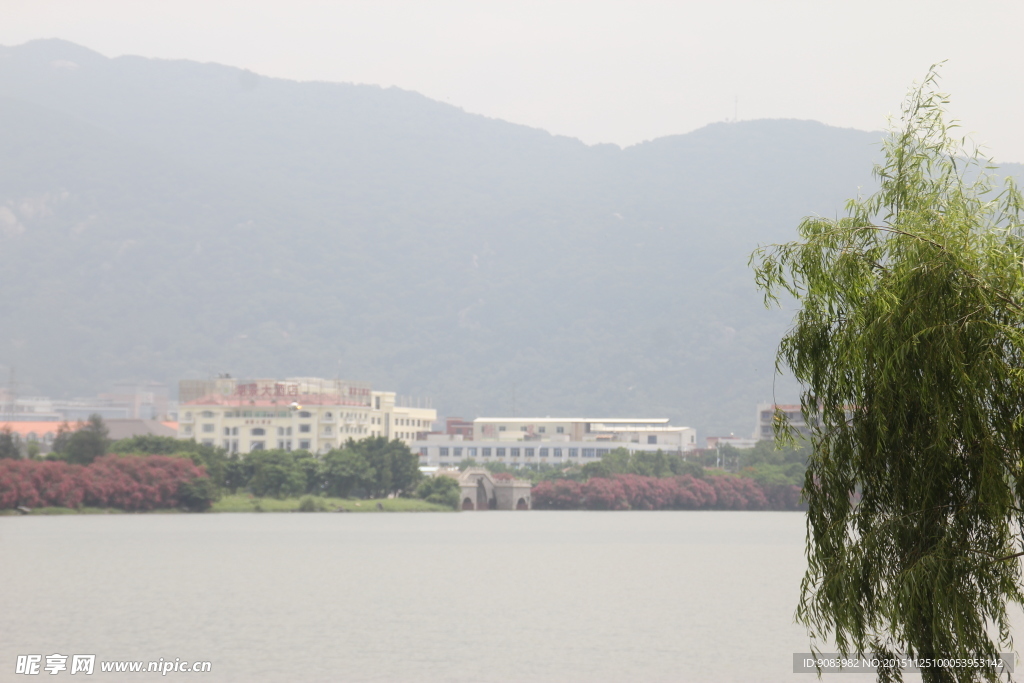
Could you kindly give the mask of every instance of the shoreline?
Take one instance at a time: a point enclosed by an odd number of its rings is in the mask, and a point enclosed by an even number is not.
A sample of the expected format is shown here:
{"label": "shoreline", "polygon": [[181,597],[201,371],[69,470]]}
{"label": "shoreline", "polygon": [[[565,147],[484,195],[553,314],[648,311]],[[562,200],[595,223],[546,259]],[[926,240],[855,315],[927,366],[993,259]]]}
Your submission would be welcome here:
{"label": "shoreline", "polygon": [[[373,499],[347,499],[307,496],[282,499],[252,497],[247,494],[235,494],[224,496],[213,504],[209,510],[197,512],[174,508],[165,508],[150,510],[128,511],[115,508],[102,508],[84,507],[78,508],[56,507],[45,507],[33,508],[26,512],[15,509],[0,510],[0,517],[122,514],[191,514],[317,512],[321,513],[344,512],[370,513],[383,512],[452,512],[456,510],[418,499],[407,498]],[[303,500],[312,499],[313,509],[300,510]]]}

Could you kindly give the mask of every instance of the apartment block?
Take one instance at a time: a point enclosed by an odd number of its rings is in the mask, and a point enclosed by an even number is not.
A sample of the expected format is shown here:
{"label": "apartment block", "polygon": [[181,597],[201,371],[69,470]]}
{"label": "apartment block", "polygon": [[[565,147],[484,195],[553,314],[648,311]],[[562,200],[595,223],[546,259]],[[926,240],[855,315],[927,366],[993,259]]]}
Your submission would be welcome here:
{"label": "apartment block", "polygon": [[436,417],[435,409],[400,404],[394,392],[372,390],[370,383],[307,377],[279,379],[238,379],[226,375],[210,380],[183,380],[180,384],[178,437],[221,447],[232,453],[247,453],[259,450],[305,450],[319,454],[341,446],[350,438],[357,440],[373,436],[400,440],[408,444],[426,435]]}

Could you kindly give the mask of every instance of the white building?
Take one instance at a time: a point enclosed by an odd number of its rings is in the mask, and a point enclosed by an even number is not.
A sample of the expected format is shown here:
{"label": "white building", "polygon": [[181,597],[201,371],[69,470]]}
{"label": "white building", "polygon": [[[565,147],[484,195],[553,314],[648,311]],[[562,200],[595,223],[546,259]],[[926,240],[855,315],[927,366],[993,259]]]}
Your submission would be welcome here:
{"label": "white building", "polygon": [[498,462],[514,467],[530,464],[548,463],[554,465],[580,464],[597,459],[617,448],[625,448],[631,451],[666,451],[683,453],[696,448],[696,432],[694,428],[670,426],[667,418],[642,419],[532,418],[506,418],[476,418],[473,423],[473,439],[466,439],[464,435],[432,434],[412,443],[413,451],[419,453],[421,466],[453,466],[466,459],[473,459],[479,463]]}
{"label": "white building", "polygon": [[185,380],[180,383],[178,437],[223,447],[233,453],[246,453],[257,450],[307,450],[314,453],[322,453],[341,446],[350,438],[357,440],[373,436],[397,439],[409,444],[428,433],[436,417],[435,409],[396,405],[396,393],[371,390],[369,383],[315,378],[303,378],[240,380],[226,376],[211,380]]}

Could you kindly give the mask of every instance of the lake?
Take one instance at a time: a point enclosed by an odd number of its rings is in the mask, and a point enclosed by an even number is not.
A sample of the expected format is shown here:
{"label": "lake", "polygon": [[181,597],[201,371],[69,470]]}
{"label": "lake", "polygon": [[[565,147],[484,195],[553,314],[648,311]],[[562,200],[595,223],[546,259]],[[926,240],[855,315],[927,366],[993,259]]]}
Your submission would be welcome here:
{"label": "lake", "polygon": [[[535,511],[443,514],[167,514],[0,518],[0,680],[34,680],[13,674],[18,654],[96,654],[98,660],[211,661],[210,674],[168,673],[165,680],[246,681],[502,681],[814,681],[815,676],[792,674],[792,654],[809,648],[804,631],[792,621],[804,564],[804,514],[776,512],[585,512]],[[102,673],[85,680],[154,680],[155,674]],[[841,683],[874,679],[868,676],[842,675]]]}

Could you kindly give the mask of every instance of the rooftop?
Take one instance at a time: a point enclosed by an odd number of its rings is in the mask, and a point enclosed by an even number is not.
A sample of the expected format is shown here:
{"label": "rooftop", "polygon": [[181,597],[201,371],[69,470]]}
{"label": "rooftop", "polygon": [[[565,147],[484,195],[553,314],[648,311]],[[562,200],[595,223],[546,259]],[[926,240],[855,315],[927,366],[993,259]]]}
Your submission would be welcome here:
{"label": "rooftop", "polygon": [[554,423],[577,422],[596,423],[613,425],[618,424],[649,424],[653,423],[664,424],[669,423],[669,418],[593,418],[563,417],[559,418],[545,417],[480,417],[474,419],[473,422],[513,422]]}
{"label": "rooftop", "polygon": [[368,407],[368,402],[355,400],[343,399],[338,395],[326,394],[301,394],[281,396],[262,396],[220,395],[213,394],[185,402],[180,406],[206,406],[210,405],[236,407],[277,407],[286,408],[294,402],[302,406],[349,406]]}

